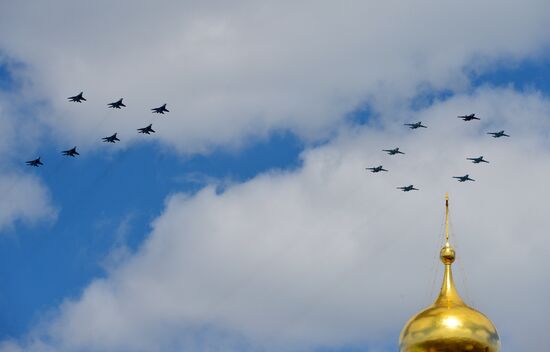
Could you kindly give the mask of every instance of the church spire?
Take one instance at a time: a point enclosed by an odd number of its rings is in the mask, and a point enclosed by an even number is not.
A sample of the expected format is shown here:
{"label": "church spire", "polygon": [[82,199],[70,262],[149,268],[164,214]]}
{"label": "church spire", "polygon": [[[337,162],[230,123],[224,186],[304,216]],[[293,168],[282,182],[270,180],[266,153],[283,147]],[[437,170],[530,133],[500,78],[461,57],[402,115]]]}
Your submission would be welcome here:
{"label": "church spire", "polygon": [[449,236],[449,198],[448,193],[445,196],[445,244],[440,253],[440,258],[445,266],[445,270],[444,277],[440,293],[435,303],[433,304],[441,306],[460,305],[464,304],[457,291],[454,282],[452,274],[451,266],[455,260],[455,249],[450,245]]}
{"label": "church spire", "polygon": [[446,209],[445,216],[445,230],[446,246],[450,245],[449,244],[449,195],[450,194],[446,193],[445,198],[445,205]]}

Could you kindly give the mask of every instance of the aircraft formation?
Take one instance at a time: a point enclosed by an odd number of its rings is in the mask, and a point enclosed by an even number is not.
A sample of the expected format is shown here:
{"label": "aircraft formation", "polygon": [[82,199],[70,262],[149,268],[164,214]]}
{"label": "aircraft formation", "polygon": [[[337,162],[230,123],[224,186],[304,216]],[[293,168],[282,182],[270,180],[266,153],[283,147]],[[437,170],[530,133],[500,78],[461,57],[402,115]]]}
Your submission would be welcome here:
{"label": "aircraft formation", "polygon": [[[83,91],[78,94],[67,98],[71,102],[81,103],[88,100],[84,96]],[[127,106],[123,102],[123,98],[121,98],[114,102],[107,104],[108,108],[119,109]],[[75,157],[80,155],[77,150],[76,146],[72,148],[61,152],[62,156]],[[149,135],[156,132],[152,127],[152,123],[147,126],[142,128],[137,129],[138,133],[143,134]],[[113,135],[104,137],[102,139],[103,142],[108,143],[115,143],[121,140],[117,137],[118,133],[114,133]],[[26,165],[34,167],[39,167],[44,165],[39,156],[37,159],[26,161]],[[152,113],[164,114],[170,111],[166,108],[167,104],[166,103],[161,106],[156,108],[151,109]]]}
{"label": "aircraft formation", "polygon": [[[63,156],[75,157],[80,155],[76,146],[72,148],[61,152]],[[66,98],[71,102],[81,103],[86,100],[82,91],[79,94]],[[127,106],[123,102],[123,98],[113,102],[106,105],[113,109],[120,109]],[[403,124],[413,130],[420,128],[429,128],[421,121]],[[149,135],[156,132],[152,127],[152,123],[147,126],[137,129],[138,133]],[[115,132],[113,135],[104,137],[101,140],[106,143],[114,143],[119,142],[118,133]],[[400,154],[406,154],[398,147],[390,149],[383,149],[381,150],[389,155],[394,156]],[[159,107],[152,108],[150,112],[163,115],[169,111],[166,107],[166,103]],[[494,138],[511,137],[504,130],[493,132],[486,133]],[[364,168],[372,173],[387,172],[390,170],[384,169],[383,165]],[[456,116],[466,122],[474,120],[480,120],[475,113],[471,114]],[[486,163],[490,163],[482,156],[465,158],[475,164]],[[27,166],[39,167],[44,165],[40,157],[33,160],[26,161]],[[467,174],[462,176],[451,176],[459,182],[476,181]],[[417,191],[420,189],[415,188],[413,184],[409,185],[397,187],[397,189],[404,191],[402,192]]]}
{"label": "aircraft formation", "polygon": [[[457,116],[457,118],[461,119],[466,122],[474,120],[481,120],[474,112],[470,114]],[[420,128],[427,128],[429,126],[423,125],[421,121],[413,123],[405,123],[404,126],[406,126],[413,130]],[[485,160],[484,156],[472,157],[465,158],[475,164],[485,163],[489,163],[489,161]],[[468,175],[470,174],[466,174],[462,176],[453,176],[451,177],[462,183],[469,181],[471,182],[476,181]],[[382,151],[392,156],[399,154],[406,154],[399,149],[399,146],[392,149],[382,149]],[[492,136],[493,138],[510,137],[510,135],[506,134],[504,130],[493,132],[487,132],[487,134]],[[397,187],[396,188],[404,192],[417,191],[421,189],[415,188],[413,184]],[[383,165],[364,168],[373,173],[378,173],[382,171],[388,172],[388,170],[383,168]]]}

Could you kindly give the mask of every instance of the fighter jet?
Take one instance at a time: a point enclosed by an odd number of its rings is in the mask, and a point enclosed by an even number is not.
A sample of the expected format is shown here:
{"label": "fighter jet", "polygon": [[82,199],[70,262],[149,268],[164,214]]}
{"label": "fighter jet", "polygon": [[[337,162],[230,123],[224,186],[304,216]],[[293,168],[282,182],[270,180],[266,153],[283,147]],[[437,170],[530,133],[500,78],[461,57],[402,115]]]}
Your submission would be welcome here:
{"label": "fighter jet", "polygon": [[103,142],[114,143],[116,143],[116,141],[120,141],[117,137],[117,133],[115,133],[111,136],[102,138]]}
{"label": "fighter jet", "polygon": [[169,110],[165,108],[167,104],[166,104],[162,105],[163,106],[157,108],[153,108],[151,109],[153,113],[165,114],[163,113],[168,112],[169,112]]}
{"label": "fighter jet", "polygon": [[483,156],[481,156],[477,158],[466,158],[466,159],[471,161],[475,164],[482,163],[482,162],[484,163],[488,163],[490,162],[484,159],[483,160]]}
{"label": "fighter jet", "polygon": [[503,132],[505,131],[503,130],[496,132],[490,132],[486,134],[493,135],[491,136],[495,138],[506,137],[511,137]]}
{"label": "fighter jet", "polygon": [[381,171],[389,171],[385,169],[384,169],[382,165],[375,167],[366,168],[366,170],[370,170],[373,173],[377,173]]}
{"label": "fighter jet", "polygon": [[401,154],[406,154],[402,152],[401,152],[397,146],[396,148],[392,149],[385,150],[381,150],[386,152],[390,155]]}
{"label": "fighter jet", "polygon": [[480,120],[479,118],[475,116],[475,113],[471,113],[473,114],[457,116],[457,118],[463,119],[464,121],[479,120]]}
{"label": "fighter jet", "polygon": [[459,182],[474,181],[476,180],[470,178],[468,174],[467,174],[463,176],[453,176],[453,178],[457,179]]}
{"label": "fighter jet", "polygon": [[74,148],[68,150],[62,151],[62,154],[66,156],[75,157],[77,155],[81,155],[76,151],[76,147],[72,147]]}
{"label": "fighter jet", "polygon": [[107,105],[111,108],[121,109],[121,107],[126,107],[125,103],[124,105],[123,102],[123,98],[122,98],[117,101],[112,103],[110,103]]}
{"label": "fighter jet", "polygon": [[41,159],[40,157],[34,160],[28,161],[26,161],[26,163],[29,167],[30,166],[39,167],[39,166],[44,164],[41,161]]}
{"label": "fighter jet", "polygon": [[415,189],[413,185],[411,185],[407,186],[397,187],[397,189],[399,189],[403,191],[404,192],[408,192],[414,190],[420,190],[416,188]]}
{"label": "fighter jet", "polygon": [[149,135],[151,133],[155,133],[155,132],[152,128],[152,124],[151,124],[146,127],[137,129],[139,132],[138,133],[148,134]]}
{"label": "fighter jet", "polygon": [[78,93],[80,94],[67,98],[71,101],[74,102],[82,103],[80,102],[85,101],[87,100],[83,97],[83,92]]}
{"label": "fighter jet", "polygon": [[420,121],[416,123],[406,123],[403,125],[408,126],[410,127],[408,128],[414,129],[421,128],[419,127],[426,128],[428,127],[424,125],[423,126],[421,121]]}

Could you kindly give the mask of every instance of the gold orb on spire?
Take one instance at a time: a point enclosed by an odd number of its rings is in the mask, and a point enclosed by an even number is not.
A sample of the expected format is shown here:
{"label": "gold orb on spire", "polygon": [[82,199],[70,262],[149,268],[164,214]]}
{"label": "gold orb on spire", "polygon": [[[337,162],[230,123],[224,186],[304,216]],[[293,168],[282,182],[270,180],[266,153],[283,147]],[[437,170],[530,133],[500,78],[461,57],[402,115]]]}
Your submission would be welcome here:
{"label": "gold orb on spire", "polygon": [[500,352],[500,340],[495,327],[485,315],[465,304],[458,294],[453,281],[451,266],[455,259],[455,251],[450,244],[448,227],[449,219],[448,195],[446,195],[446,217],[445,222],[446,242],[440,253],[440,258],[445,267],[443,282],[439,295],[433,304],[410,319],[401,332],[400,341],[400,352]]}

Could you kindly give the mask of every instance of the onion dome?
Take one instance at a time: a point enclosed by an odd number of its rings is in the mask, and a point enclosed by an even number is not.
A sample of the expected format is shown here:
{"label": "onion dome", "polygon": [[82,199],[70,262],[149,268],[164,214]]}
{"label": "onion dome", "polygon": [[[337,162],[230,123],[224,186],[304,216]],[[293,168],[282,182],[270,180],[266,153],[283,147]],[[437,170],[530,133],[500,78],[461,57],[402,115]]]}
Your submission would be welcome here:
{"label": "onion dome", "polygon": [[455,251],[450,244],[448,226],[448,194],[446,200],[446,242],[440,253],[440,258],[445,267],[443,282],[439,295],[432,305],[412,317],[402,330],[399,343],[400,352],[496,352],[500,351],[500,340],[494,324],[482,313],[466,305],[457,292],[453,279],[451,267],[455,259]]}

